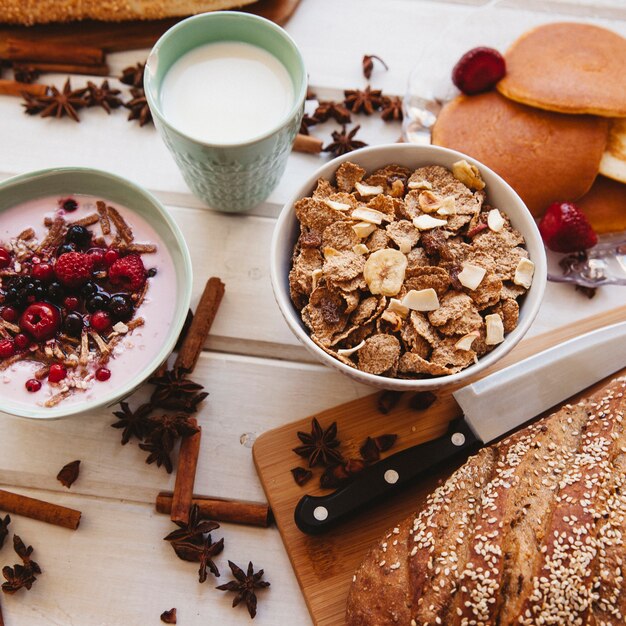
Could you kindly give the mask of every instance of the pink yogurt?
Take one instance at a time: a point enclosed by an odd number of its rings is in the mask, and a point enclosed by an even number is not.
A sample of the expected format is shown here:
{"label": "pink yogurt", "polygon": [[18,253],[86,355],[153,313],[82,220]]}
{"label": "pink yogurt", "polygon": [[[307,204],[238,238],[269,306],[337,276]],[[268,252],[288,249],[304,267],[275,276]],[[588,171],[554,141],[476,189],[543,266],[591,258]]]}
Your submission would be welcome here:
{"label": "pink yogurt", "polygon": [[[146,297],[133,316],[144,318],[145,323],[126,335],[117,345],[106,367],[112,372],[108,381],[90,380],[88,389],[74,391],[57,406],[61,406],[94,400],[118,387],[151,363],[166,341],[170,325],[174,317],[176,301],[176,278],[173,260],[162,240],[149,223],[128,208],[107,201],[108,205],[114,206],[133,230],[136,243],[151,243],[157,246],[156,253],[141,255],[146,269],[156,268],[157,274],[148,280],[149,286]],[[78,202],[79,208],[70,213],[60,210],[59,197],[46,197],[23,203],[2,212],[0,219],[0,245],[14,238],[26,228],[31,227],[35,230],[38,239],[42,240],[47,230],[43,223],[45,217],[53,217],[61,213],[67,221],[74,221],[96,212],[96,201],[104,198],[77,194],[72,196]],[[20,361],[0,371],[0,393],[3,397],[27,406],[44,406],[46,401],[60,391],[60,384],[53,384],[43,379],[41,389],[33,393],[26,390],[25,383],[42,365],[36,362]],[[100,227],[98,223],[87,227],[97,236],[102,235]]]}

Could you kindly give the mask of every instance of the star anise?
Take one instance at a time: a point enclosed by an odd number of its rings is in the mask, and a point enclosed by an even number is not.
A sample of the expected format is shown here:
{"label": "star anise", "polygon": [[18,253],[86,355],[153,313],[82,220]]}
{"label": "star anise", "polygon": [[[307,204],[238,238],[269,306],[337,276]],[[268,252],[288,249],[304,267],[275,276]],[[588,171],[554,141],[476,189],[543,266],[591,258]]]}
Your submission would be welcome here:
{"label": "star anise", "polygon": [[233,575],[236,579],[217,587],[218,590],[235,592],[237,594],[233,601],[232,606],[237,607],[241,602],[245,602],[248,611],[251,618],[255,617],[257,610],[257,599],[255,589],[260,589],[270,587],[270,582],[261,580],[264,574],[264,570],[262,569],[255,573],[253,564],[250,561],[246,573],[229,559],[228,563]]}
{"label": "star anise", "polygon": [[47,106],[47,104],[40,101],[40,99],[36,96],[22,91],[22,96],[25,102],[21,104],[24,108],[24,112],[29,115],[37,115],[41,113]]}
{"label": "star anise", "polygon": [[389,69],[386,63],[379,57],[375,55],[364,55],[362,61],[362,67],[365,78],[369,80],[371,76],[373,70],[374,64],[374,60],[378,61],[384,66],[385,70]]}
{"label": "star anise", "polygon": [[147,417],[153,407],[151,404],[143,404],[133,412],[127,402],[121,402],[120,406],[122,410],[113,413],[119,420],[111,425],[113,428],[124,429],[122,435],[122,445],[126,445],[133,436],[142,441],[148,434],[154,424]]}
{"label": "star anise", "polygon": [[17,564],[12,567],[6,566],[2,569],[2,573],[7,582],[3,583],[1,588],[3,592],[11,595],[23,588],[30,590],[33,584],[36,580],[32,569],[29,567]]}
{"label": "star anise", "polygon": [[342,103],[331,101],[320,101],[313,115],[313,117],[321,123],[326,121],[331,118],[332,118],[341,124],[351,123],[351,116],[349,111]]}
{"label": "star anise", "polygon": [[124,106],[130,110],[128,118],[129,121],[138,120],[141,128],[152,121],[152,116],[143,88],[132,88],[131,91],[132,99],[125,103]]}
{"label": "star anise", "polygon": [[77,122],[80,122],[77,111],[86,105],[86,88],[72,90],[69,77],[64,86],[61,92],[54,86],[50,87],[49,95],[41,96],[37,99],[41,104],[45,105],[40,114],[42,118],[53,116],[56,118],[67,116]]}
{"label": "star anise", "polygon": [[174,414],[170,415],[166,414],[159,417],[153,417],[149,419],[152,425],[150,436],[150,442],[159,442],[165,450],[171,451],[176,441],[181,437],[187,437],[197,433],[199,429],[188,421],[189,417],[184,414]]}
{"label": "star anise", "polygon": [[375,111],[379,110],[383,104],[382,90],[372,90],[368,84],[365,90],[344,90],[344,103],[347,108],[354,113],[358,113],[362,112],[367,115],[371,115]]}
{"label": "star anise", "polygon": [[16,553],[22,560],[24,567],[29,568],[33,574],[42,574],[40,567],[37,562],[36,562],[31,559],[31,555],[33,551],[33,547],[31,546],[26,547],[22,540],[18,535],[14,535],[13,539],[14,549]]}
{"label": "star anise", "polygon": [[206,581],[208,575],[207,571],[210,571],[214,576],[219,577],[220,573],[218,568],[212,559],[224,550],[224,538],[214,543],[212,541],[210,534],[199,542],[178,542],[174,545],[181,550],[182,554],[177,551],[178,556],[184,560],[200,562],[199,575],[199,582],[202,583]]}
{"label": "star anise", "polygon": [[198,404],[204,400],[209,394],[203,391],[203,386],[187,378],[185,372],[179,368],[175,369],[166,371],[162,376],[156,377],[152,377],[148,382],[156,386],[156,388],[151,398],[153,405],[169,409],[178,410],[182,410],[188,413],[196,412]]}
{"label": "star anise", "polygon": [[31,84],[40,76],[40,72],[34,68],[26,65],[19,64],[15,64],[13,67],[13,72],[15,81],[27,84]]}
{"label": "star anise", "polygon": [[396,95],[391,97],[384,97],[381,112],[381,118],[385,121],[402,121],[403,119],[402,99]]}
{"label": "star anise", "polygon": [[337,449],[341,443],[337,440],[337,425],[334,421],[327,429],[323,429],[316,418],[312,418],[312,433],[306,433],[298,430],[297,435],[303,445],[294,448],[293,451],[300,456],[308,458],[309,467],[313,467],[318,464],[326,466],[340,463],[343,459],[342,455]]}
{"label": "star anise", "polygon": [[87,84],[87,107],[101,106],[109,115],[112,109],[117,109],[123,104],[119,94],[122,92],[118,89],[114,89],[109,86],[108,80],[104,80],[99,87],[94,83],[89,80]]}
{"label": "star anise", "polygon": [[199,538],[201,539],[203,535],[219,528],[219,524],[210,520],[204,520],[200,518],[200,511],[198,505],[194,504],[191,509],[188,523],[180,522],[176,521],[175,523],[179,528],[173,531],[163,539],[170,542],[194,542]]}
{"label": "star anise", "polygon": [[151,441],[146,443],[140,443],[139,448],[150,453],[149,454],[145,462],[148,464],[156,463],[157,467],[164,466],[168,473],[172,473],[173,469],[173,466],[170,454],[171,449],[165,449],[163,445],[160,441],[155,442]]}
{"label": "star anise", "polygon": [[353,139],[360,128],[360,125],[357,125],[348,133],[345,126],[342,127],[342,131],[333,131],[332,136],[333,142],[323,148],[323,151],[332,153],[335,157],[343,155],[359,148],[367,146],[368,144],[362,141]]}
{"label": "star anise", "polygon": [[11,517],[7,514],[4,519],[0,518],[0,550],[3,546],[5,540],[9,532],[8,527],[11,521]]}
{"label": "star anise", "polygon": [[138,63],[134,66],[125,67],[122,71],[122,75],[119,79],[122,83],[134,87],[143,88],[143,80],[145,67],[145,63]]}
{"label": "star anise", "polygon": [[309,127],[317,124],[321,121],[313,116],[309,116],[308,114],[304,114],[301,123],[299,131],[300,134],[309,135]]}

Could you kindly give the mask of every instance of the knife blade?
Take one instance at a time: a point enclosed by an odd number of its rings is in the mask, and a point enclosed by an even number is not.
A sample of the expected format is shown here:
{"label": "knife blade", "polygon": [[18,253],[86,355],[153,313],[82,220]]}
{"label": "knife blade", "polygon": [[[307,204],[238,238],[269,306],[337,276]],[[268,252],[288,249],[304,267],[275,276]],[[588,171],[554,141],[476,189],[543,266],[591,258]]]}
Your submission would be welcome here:
{"label": "knife blade", "polygon": [[356,479],[331,494],[320,496],[304,495],[295,507],[294,518],[299,529],[308,534],[320,534],[332,528],[366,506],[392,494],[442,463],[489,443],[512,431],[541,413],[626,366],[626,322],[621,322],[579,336],[518,362],[457,390],[452,395],[462,410],[464,417],[451,422],[445,435],[394,454],[363,470]]}

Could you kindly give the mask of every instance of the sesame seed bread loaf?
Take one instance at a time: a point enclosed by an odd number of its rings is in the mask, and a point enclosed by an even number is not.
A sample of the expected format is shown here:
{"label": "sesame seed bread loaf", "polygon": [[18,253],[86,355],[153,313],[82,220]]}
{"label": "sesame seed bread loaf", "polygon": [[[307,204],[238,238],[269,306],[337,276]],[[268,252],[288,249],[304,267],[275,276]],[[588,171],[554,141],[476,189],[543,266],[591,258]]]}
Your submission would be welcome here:
{"label": "sesame seed bread loaf", "polygon": [[184,16],[210,11],[228,9],[250,4],[256,0],[85,0],[3,0],[1,22],[31,25],[39,23],[64,22],[88,19],[106,21],[114,21],[160,19],[171,17]]}
{"label": "sesame seed bread loaf", "polygon": [[417,626],[484,626],[491,625],[618,626],[626,623],[626,547],[622,541],[626,530],[626,430],[622,424],[626,403],[626,380],[622,377],[575,406],[570,405],[498,443],[481,450],[430,495],[421,510],[395,527],[371,550],[356,573],[348,601],[346,622],[350,626],[378,626],[398,624]]}

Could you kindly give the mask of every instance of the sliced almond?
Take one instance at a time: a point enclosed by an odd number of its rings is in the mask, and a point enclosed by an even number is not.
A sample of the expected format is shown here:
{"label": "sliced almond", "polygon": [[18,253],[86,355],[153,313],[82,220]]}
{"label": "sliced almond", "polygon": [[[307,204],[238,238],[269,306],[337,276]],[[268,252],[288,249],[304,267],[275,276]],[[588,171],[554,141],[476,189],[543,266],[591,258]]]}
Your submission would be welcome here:
{"label": "sliced almond", "polygon": [[467,351],[471,349],[473,343],[480,335],[479,331],[474,331],[465,335],[455,343],[455,348],[460,350]]}
{"label": "sliced almond", "polygon": [[384,190],[382,186],[371,186],[358,182],[354,185],[359,194],[363,197],[373,196],[377,195],[382,194]]}
{"label": "sliced almond", "polygon": [[519,262],[515,271],[513,282],[518,285],[525,287],[527,290],[531,286],[535,268],[535,264],[527,258],[522,258]]}
{"label": "sliced almond", "polygon": [[314,269],[311,275],[312,283],[312,291],[314,291],[317,287],[321,278],[322,278],[323,274],[323,270],[321,269]]}
{"label": "sliced almond", "polygon": [[410,311],[408,307],[404,305],[401,301],[395,298],[391,298],[388,305],[387,310],[392,311],[398,313],[402,318],[407,317]]}
{"label": "sliced almond", "polygon": [[451,215],[456,215],[457,212],[456,209],[455,201],[453,196],[446,196],[441,202],[441,204],[437,211],[438,215],[446,216]]}
{"label": "sliced almond", "polygon": [[462,271],[458,274],[458,280],[463,286],[471,290],[475,290],[481,283],[486,273],[485,269],[479,266],[468,263],[463,263],[462,267],[463,267]]}
{"label": "sliced almond", "polygon": [[376,230],[376,225],[368,222],[360,222],[353,225],[352,228],[355,233],[358,237],[363,239],[367,237]]}
{"label": "sliced almond", "polygon": [[387,216],[383,213],[379,211],[372,209],[360,207],[352,211],[351,216],[352,218],[370,223],[376,225],[380,225]]}
{"label": "sliced almond", "polygon": [[418,203],[422,211],[426,213],[431,213],[436,211],[441,205],[441,198],[430,190],[425,190],[420,193],[418,199]]}
{"label": "sliced almond", "polygon": [[368,253],[369,251],[368,247],[364,244],[360,243],[355,245],[352,249],[356,254],[360,255],[364,255]]}
{"label": "sliced almond", "polygon": [[124,323],[120,321],[119,320],[112,328],[112,330],[118,334],[125,334],[129,332],[128,326]]}
{"label": "sliced almond", "polygon": [[426,214],[422,214],[413,219],[414,226],[420,230],[429,230],[437,227],[442,226],[447,224],[447,220],[438,219]]}
{"label": "sliced almond", "polygon": [[323,201],[329,208],[340,211],[346,211],[350,209],[351,205],[326,198]]}
{"label": "sliced almond", "polygon": [[495,345],[504,341],[504,330],[502,318],[497,314],[490,314],[485,316],[486,330],[486,338],[485,343],[488,345]]}
{"label": "sliced almond", "polygon": [[416,180],[408,181],[407,187],[412,190],[421,189],[432,190],[432,184],[428,181],[421,179]]}
{"label": "sliced almond", "polygon": [[440,307],[439,301],[435,290],[431,288],[419,290],[410,290],[405,296],[402,301],[402,304],[409,309],[417,311],[434,311]]}
{"label": "sliced almond", "polygon": [[365,340],[363,340],[357,345],[351,348],[345,349],[339,349],[337,350],[337,354],[344,356],[349,356],[355,353],[362,348],[365,344]]}
{"label": "sliced almond", "polygon": [[477,167],[471,164],[464,159],[455,162],[452,166],[452,173],[456,178],[470,189],[479,190],[483,189],[485,187],[485,183],[482,179],[480,172]]}
{"label": "sliced almond", "polygon": [[500,232],[503,228],[505,224],[505,221],[502,215],[498,209],[493,209],[488,212],[487,222],[490,229],[495,232]]}
{"label": "sliced almond", "polygon": [[408,264],[406,256],[396,249],[389,248],[376,251],[369,256],[365,263],[363,274],[366,282],[371,293],[375,295],[380,294],[386,296],[395,296],[401,289],[404,281],[407,264]]}

